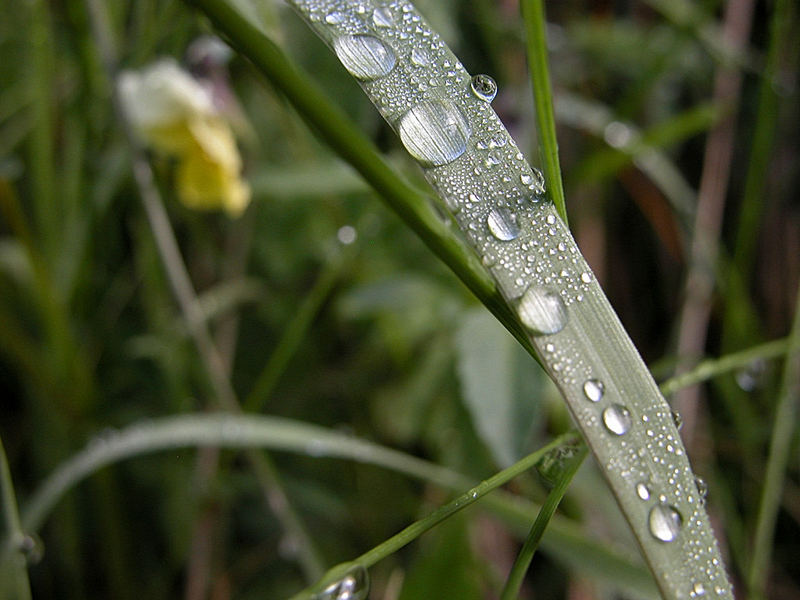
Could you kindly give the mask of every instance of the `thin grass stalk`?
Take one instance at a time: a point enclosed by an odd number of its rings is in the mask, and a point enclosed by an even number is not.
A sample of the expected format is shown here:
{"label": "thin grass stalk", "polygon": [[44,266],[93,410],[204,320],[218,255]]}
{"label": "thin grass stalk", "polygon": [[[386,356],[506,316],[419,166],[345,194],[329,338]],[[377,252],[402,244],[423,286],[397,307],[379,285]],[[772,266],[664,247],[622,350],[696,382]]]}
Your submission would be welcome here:
{"label": "thin grass stalk", "polygon": [[583,446],[569,459],[555,485],[546,498],[538,515],[528,535],[513,564],[500,596],[500,600],[513,600],[518,597],[525,575],[547,527],[555,513],[570,483],[577,472],[587,454],[588,450],[587,446]]}
{"label": "thin grass stalk", "polygon": [[27,570],[26,560],[21,550],[26,540],[31,538],[26,536],[21,523],[12,479],[3,443],[0,438],[0,506],[4,523],[3,535],[0,539],[0,596],[7,598],[14,598],[20,600],[30,600],[31,593]]}
{"label": "thin grass stalk", "polygon": [[565,224],[568,224],[566,204],[559,159],[553,103],[552,89],[547,61],[548,54],[546,38],[546,20],[543,0],[521,0],[520,5],[526,33],[528,62],[533,93],[539,154],[547,187],[546,194],[554,204],[559,215]]}
{"label": "thin grass stalk", "polygon": [[777,517],[783,495],[784,482],[794,436],[797,426],[798,403],[800,399],[800,288],[798,288],[796,299],[794,319],[789,339],[789,346],[784,365],[780,390],[776,407],[769,452],[763,484],[754,537],[752,556],[747,576],[748,590],[751,598],[758,600],[766,597],[766,585],[769,574],[769,565],[773,549],[773,542]]}
{"label": "thin grass stalk", "polygon": [[[669,409],[552,204],[541,200],[535,179],[542,176],[531,169],[489,105],[491,86],[486,76],[473,81],[461,64],[409,3],[385,5],[301,0],[292,3],[328,45],[344,44],[374,67],[376,58],[389,56],[386,46],[379,54],[358,54],[360,40],[343,37],[343,32],[366,32],[395,44],[392,60],[377,64],[378,70],[388,65],[393,76],[360,81],[390,124],[399,129],[408,150],[422,162],[427,179],[432,182],[468,240],[489,267],[505,300],[505,312],[526,323],[528,341],[559,388],[601,466],[665,597],[678,598],[707,589],[725,599],[733,596],[708,518],[696,492],[694,478]],[[193,0],[238,49],[249,58],[292,100],[298,110],[343,157],[370,174],[358,152],[370,149],[330,105],[234,7],[224,0]],[[413,43],[436,53],[436,60],[423,60],[425,81],[432,81],[432,104],[425,104],[423,92],[404,77],[419,65],[411,63]],[[440,135],[454,135],[452,146],[442,138],[429,139],[422,122],[441,118],[447,127]],[[408,198],[395,196],[401,217],[412,213]],[[539,263],[542,269],[521,274],[526,256]],[[510,198],[509,206],[481,200],[477,193],[493,199]],[[519,210],[518,216],[502,212],[490,214],[493,205],[508,211]],[[637,495],[637,477],[648,492]],[[569,284],[560,278],[579,277],[579,283]],[[339,54],[344,63],[354,54]],[[615,435],[625,436],[625,445],[621,445]],[[297,97],[300,90],[312,94]]]}
{"label": "thin grass stalk", "polygon": [[672,377],[661,384],[660,389],[665,396],[671,395],[681,389],[702,383],[719,376],[745,367],[757,360],[766,360],[778,358],[787,354],[790,350],[790,338],[788,337],[760,344],[735,353],[728,354],[717,359],[708,359],[701,362],[689,371]]}

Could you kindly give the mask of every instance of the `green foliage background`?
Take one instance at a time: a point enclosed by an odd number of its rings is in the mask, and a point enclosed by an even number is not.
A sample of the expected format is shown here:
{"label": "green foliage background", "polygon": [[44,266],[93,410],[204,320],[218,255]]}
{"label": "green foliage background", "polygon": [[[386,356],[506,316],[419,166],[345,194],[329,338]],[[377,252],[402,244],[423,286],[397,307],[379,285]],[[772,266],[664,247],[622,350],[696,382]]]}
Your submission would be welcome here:
{"label": "green foliage background", "polygon": [[[322,145],[246,60],[233,56],[227,75],[250,127],[240,144],[255,197],[242,219],[190,211],[176,202],[170,162],[154,158],[157,181],[195,287],[239,397],[246,399],[259,381],[274,379],[256,403],[262,412],[320,424],[393,446],[481,480],[570,427],[566,410],[536,365],[346,165]],[[744,54],[732,54],[721,42],[722,4],[648,2],[547,3],[558,134],[571,228],[639,349],[662,380],[673,372],[696,196],[708,130],[733,113],[736,129],[716,291],[712,300],[707,355],[725,354],[788,335],[795,312],[800,257],[798,48],[770,27],[773,11],[784,10],[786,32],[799,25],[789,2],[755,2],[752,33]],[[131,153],[111,104],[111,89],[83,1],[32,1],[2,11],[0,38],[0,428],[21,508],[44,476],[92,439],[141,419],[213,408],[213,389],[174,300],[131,175]],[[136,458],[103,471],[66,497],[41,532],[45,556],[29,569],[35,598],[57,598],[287,597],[305,585],[292,545],[265,504],[249,464],[239,453],[224,452],[219,474],[205,481],[196,450]],[[710,486],[709,503],[736,582],[746,577],[783,362],[760,360],[741,372],[723,375],[704,387],[700,438],[692,449],[693,464]],[[442,489],[373,467],[332,459],[277,454],[273,457],[290,499],[328,566],[357,556],[448,499]],[[372,569],[373,598],[489,598],[501,588],[519,542],[515,533],[478,506],[455,518]],[[417,3],[472,73],[490,73],[501,86],[494,106],[523,149],[537,163],[523,29],[515,2],[447,0]],[[415,165],[332,54],[281,3],[240,1],[380,147],[398,171],[420,188],[425,185]],[[109,3],[110,29],[123,68],[139,68],[163,56],[183,57],[192,40],[211,31],[206,21],[180,2]],[[584,535],[624,549],[633,543],[597,470],[590,464],[581,471],[561,508]],[[770,598],[792,598],[800,594],[797,566],[800,494],[795,427],[769,572]],[[613,597],[612,579],[572,571],[553,552],[536,556],[523,593],[536,598]],[[744,74],[737,107],[714,103],[713,79],[721,64],[729,63]],[[283,364],[270,358],[305,301],[309,311]],[[542,501],[548,485],[535,473],[515,481],[511,491]],[[191,597],[185,590],[203,581],[187,565],[200,564],[209,581],[205,592]],[[342,226],[354,226],[358,239],[347,246],[336,237]],[[197,556],[204,541],[212,548],[205,562]],[[655,149],[663,163],[645,163]],[[635,137],[620,147],[619,132]]]}

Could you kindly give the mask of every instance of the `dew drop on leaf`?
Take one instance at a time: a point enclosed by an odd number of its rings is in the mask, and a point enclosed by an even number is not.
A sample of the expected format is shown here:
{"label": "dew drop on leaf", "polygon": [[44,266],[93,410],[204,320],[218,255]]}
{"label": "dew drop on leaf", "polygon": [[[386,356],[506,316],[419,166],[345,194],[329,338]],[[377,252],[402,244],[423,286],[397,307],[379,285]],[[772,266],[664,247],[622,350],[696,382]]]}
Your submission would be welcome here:
{"label": "dew drop on leaf", "polygon": [[470,86],[473,94],[478,98],[486,102],[491,102],[495,97],[497,93],[497,85],[493,78],[484,74],[479,74],[472,77]]}
{"label": "dew drop on leaf", "polygon": [[650,510],[648,521],[648,526],[651,534],[658,540],[664,542],[673,542],[677,537],[683,524],[683,518],[676,508],[664,503],[659,503]]}
{"label": "dew drop on leaf", "polygon": [[597,379],[589,379],[584,382],[583,388],[584,396],[592,402],[598,402],[604,397],[605,387],[603,382]]}
{"label": "dew drop on leaf", "polygon": [[314,596],[312,600],[362,600],[366,599],[369,591],[369,579],[367,571],[363,566],[356,564],[347,571],[339,580],[332,583]]}
{"label": "dew drop on leaf", "polygon": [[602,414],[603,422],[607,430],[616,435],[620,436],[626,434],[630,428],[632,422],[630,412],[627,407],[620,404],[612,404],[605,409]]}
{"label": "dew drop on leaf", "polygon": [[333,41],[334,50],[342,65],[355,77],[362,80],[372,80],[386,75],[394,68],[396,61],[395,53],[382,41],[372,35],[344,35]]}
{"label": "dew drop on leaf", "polygon": [[523,295],[517,308],[518,314],[523,324],[535,335],[548,335],[557,333],[564,328],[568,320],[567,309],[559,294],[541,287],[535,286],[529,288]]}
{"label": "dew drop on leaf", "polygon": [[466,145],[471,133],[471,129],[465,117],[453,103],[445,100],[433,100],[419,103],[407,111],[400,119],[398,126],[398,133],[403,144],[412,156],[425,166],[440,166],[454,161],[466,151]]}
{"label": "dew drop on leaf", "polygon": [[376,27],[391,27],[394,22],[392,15],[389,9],[385,7],[379,7],[374,10],[372,17],[373,22]]}
{"label": "dew drop on leaf", "polygon": [[636,492],[638,497],[642,500],[649,500],[651,493],[649,488],[646,483],[641,482],[636,485]]}
{"label": "dew drop on leaf", "polygon": [[495,208],[487,215],[487,225],[489,230],[495,238],[501,241],[509,241],[518,237],[520,233],[520,229],[517,223],[516,216],[510,210],[503,208]]}

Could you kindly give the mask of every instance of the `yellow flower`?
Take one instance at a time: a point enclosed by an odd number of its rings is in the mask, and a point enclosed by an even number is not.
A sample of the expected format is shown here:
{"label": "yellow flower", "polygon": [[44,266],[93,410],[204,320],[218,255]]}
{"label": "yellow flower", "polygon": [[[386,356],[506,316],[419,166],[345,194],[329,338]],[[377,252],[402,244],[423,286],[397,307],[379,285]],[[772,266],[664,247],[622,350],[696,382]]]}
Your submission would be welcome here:
{"label": "yellow flower", "polygon": [[178,197],[186,206],[196,209],[223,209],[233,216],[239,216],[248,205],[251,191],[240,175],[242,164],[234,136],[228,123],[215,107],[210,91],[170,59],[164,59],[139,72],[126,71],[120,75],[119,90],[123,107],[136,133],[155,151],[175,157],[178,162],[176,176]]}

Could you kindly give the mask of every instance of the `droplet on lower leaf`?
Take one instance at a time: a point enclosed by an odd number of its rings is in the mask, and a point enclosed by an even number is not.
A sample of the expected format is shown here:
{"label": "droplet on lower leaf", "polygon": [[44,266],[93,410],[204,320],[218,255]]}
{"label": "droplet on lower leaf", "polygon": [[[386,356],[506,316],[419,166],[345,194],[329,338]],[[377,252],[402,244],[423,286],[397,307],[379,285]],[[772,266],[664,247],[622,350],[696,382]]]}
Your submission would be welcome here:
{"label": "droplet on lower leaf", "polygon": [[602,399],[605,391],[605,387],[602,381],[595,379],[589,379],[584,382],[583,391],[586,398],[592,402],[597,402]]}
{"label": "droplet on lower leaf", "polygon": [[374,36],[368,35],[346,35],[338,38],[333,42],[334,50],[341,63],[355,77],[362,80],[372,80],[386,75],[394,68],[396,61],[395,55],[391,48]]}
{"label": "droplet on lower leaf", "polygon": [[366,570],[361,564],[354,564],[343,573],[340,579],[330,584],[320,592],[313,596],[313,600],[362,600],[366,599],[369,592],[369,578]]}
{"label": "droplet on lower leaf", "polygon": [[492,77],[484,74],[479,74],[472,77],[471,82],[471,89],[474,95],[483,101],[490,102],[495,98],[497,91],[497,86]]}
{"label": "droplet on lower leaf", "polygon": [[520,229],[517,223],[516,216],[510,210],[503,208],[495,208],[487,215],[487,225],[489,230],[495,238],[501,241],[509,241],[518,237],[520,233]]}
{"label": "droplet on lower leaf", "polygon": [[18,544],[17,548],[24,558],[27,566],[33,566],[39,563],[42,559],[44,555],[44,543],[39,535],[35,533],[28,533],[21,538]]}
{"label": "droplet on lower leaf", "polygon": [[536,286],[527,289],[520,300],[517,311],[522,323],[535,335],[548,335],[557,333],[564,328],[568,320],[567,308],[558,293]]}
{"label": "droplet on lower leaf", "polygon": [[677,537],[683,524],[683,518],[676,508],[667,504],[661,503],[654,506],[649,513],[648,524],[649,529],[654,538],[663,542],[673,542]]}
{"label": "droplet on lower leaf", "polygon": [[605,409],[602,414],[603,422],[607,430],[616,435],[620,436],[626,434],[630,428],[632,423],[631,414],[627,407],[620,404],[612,404]]}
{"label": "droplet on lower leaf", "polygon": [[445,100],[423,101],[406,112],[400,119],[398,126],[398,133],[403,144],[411,155],[425,166],[440,166],[454,161],[466,151],[467,142],[471,134],[471,129],[465,117],[453,103]]}

